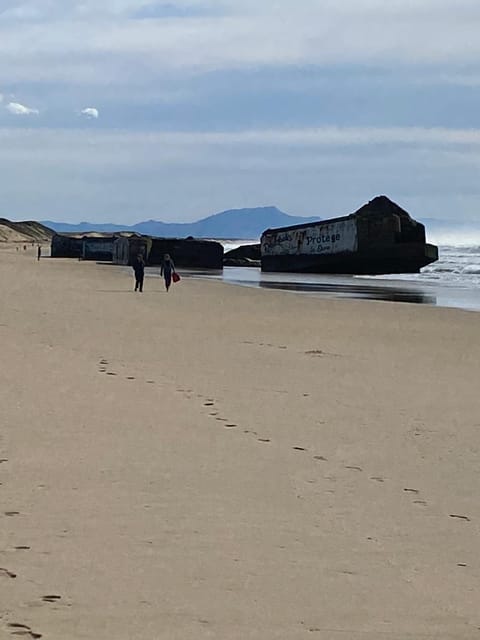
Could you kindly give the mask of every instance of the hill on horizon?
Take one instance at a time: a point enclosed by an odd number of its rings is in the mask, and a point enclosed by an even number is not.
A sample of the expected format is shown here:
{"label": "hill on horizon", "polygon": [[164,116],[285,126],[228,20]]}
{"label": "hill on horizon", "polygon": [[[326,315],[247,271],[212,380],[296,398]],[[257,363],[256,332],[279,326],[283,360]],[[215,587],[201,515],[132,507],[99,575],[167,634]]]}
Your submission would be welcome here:
{"label": "hill on horizon", "polygon": [[78,224],[73,224],[51,221],[42,221],[42,224],[60,233],[80,233],[89,231],[106,232],[113,232],[128,231],[148,235],[162,237],[186,237],[191,236],[200,238],[234,239],[253,240],[259,238],[264,231],[269,228],[286,226],[308,222],[318,221],[320,217],[300,217],[287,214],[274,206],[226,210],[191,223],[167,223],[159,221],[150,220],[131,225],[123,225],[82,222]]}

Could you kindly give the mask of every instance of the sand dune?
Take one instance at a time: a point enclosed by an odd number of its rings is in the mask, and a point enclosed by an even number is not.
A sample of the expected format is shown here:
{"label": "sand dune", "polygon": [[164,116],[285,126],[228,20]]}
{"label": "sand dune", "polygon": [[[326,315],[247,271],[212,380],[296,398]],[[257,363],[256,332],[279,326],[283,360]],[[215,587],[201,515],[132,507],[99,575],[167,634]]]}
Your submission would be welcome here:
{"label": "sand dune", "polygon": [[471,639],[480,633],[478,552],[480,471],[479,316],[474,313],[387,303],[320,300],[287,293],[229,287],[220,283],[184,280],[166,295],[159,279],[147,278],[144,294],[133,294],[129,270],[74,261],[44,260],[5,251],[0,253],[1,430],[0,435],[0,637],[42,637],[49,640],[218,639]]}
{"label": "sand dune", "polygon": [[49,241],[53,234],[53,231],[41,224],[34,221],[13,222],[4,218],[0,218],[0,243],[19,243],[28,242],[26,243],[37,242],[44,243]]}

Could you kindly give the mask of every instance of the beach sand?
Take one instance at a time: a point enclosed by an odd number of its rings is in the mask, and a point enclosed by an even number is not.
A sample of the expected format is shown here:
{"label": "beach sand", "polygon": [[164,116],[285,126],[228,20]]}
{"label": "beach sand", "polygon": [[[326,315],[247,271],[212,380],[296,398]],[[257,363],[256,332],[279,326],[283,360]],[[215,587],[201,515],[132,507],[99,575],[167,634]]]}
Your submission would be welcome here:
{"label": "beach sand", "polygon": [[232,287],[222,283],[184,279],[167,295],[159,278],[146,278],[144,294],[134,294],[131,273],[121,268],[74,261],[34,259],[34,250],[19,253],[8,247],[0,251],[0,407],[0,638],[41,637],[47,640],[181,640],[422,639],[468,639],[480,637],[480,559],[479,555],[480,511],[480,315],[467,312],[393,303],[325,300],[283,292]]}

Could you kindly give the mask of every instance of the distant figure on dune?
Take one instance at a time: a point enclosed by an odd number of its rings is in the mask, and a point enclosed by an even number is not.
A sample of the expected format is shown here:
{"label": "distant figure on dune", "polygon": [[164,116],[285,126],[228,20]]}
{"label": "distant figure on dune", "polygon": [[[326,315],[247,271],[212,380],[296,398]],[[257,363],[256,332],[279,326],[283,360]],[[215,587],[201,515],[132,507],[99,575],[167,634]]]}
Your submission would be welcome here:
{"label": "distant figure on dune", "polygon": [[143,254],[139,253],[135,259],[132,266],[134,271],[135,277],[135,291],[143,292],[144,272],[145,266],[145,262]]}
{"label": "distant figure on dune", "polygon": [[39,261],[41,257],[42,249],[41,245],[38,245],[37,254],[37,260]]}
{"label": "distant figure on dune", "polygon": [[172,279],[172,273],[175,273],[175,267],[173,262],[169,254],[165,254],[161,267],[160,275],[163,275],[165,282],[165,286],[167,293],[170,287]]}

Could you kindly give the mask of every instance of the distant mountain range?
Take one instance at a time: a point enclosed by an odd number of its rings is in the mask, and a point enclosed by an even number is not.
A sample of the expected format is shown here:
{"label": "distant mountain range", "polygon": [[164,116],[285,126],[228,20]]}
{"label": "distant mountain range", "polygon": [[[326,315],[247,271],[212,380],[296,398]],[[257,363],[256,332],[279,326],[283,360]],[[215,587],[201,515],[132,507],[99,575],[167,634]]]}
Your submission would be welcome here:
{"label": "distant mountain range", "polygon": [[141,222],[134,225],[99,224],[84,222],[77,224],[72,224],[50,221],[45,221],[41,223],[57,232],[70,233],[80,233],[89,231],[102,232],[113,232],[128,231],[158,237],[186,237],[228,239],[243,239],[247,240],[259,238],[265,229],[317,221],[319,217],[298,217],[289,215],[283,212],[275,206],[227,210],[191,223],[168,223],[152,220]]}
{"label": "distant mountain range", "polygon": [[[43,225],[57,232],[69,233],[102,232],[116,232],[125,231],[160,237],[186,237],[251,240],[258,239],[265,229],[318,221],[320,217],[301,217],[289,215],[273,206],[227,210],[191,223],[168,223],[152,220],[141,222],[134,225],[100,224],[85,222],[74,224],[44,220]],[[480,223],[457,220],[449,220],[429,218],[421,218],[418,220],[426,226],[428,241],[440,244],[480,244]]]}

